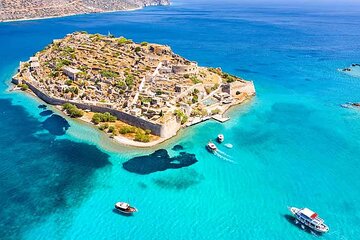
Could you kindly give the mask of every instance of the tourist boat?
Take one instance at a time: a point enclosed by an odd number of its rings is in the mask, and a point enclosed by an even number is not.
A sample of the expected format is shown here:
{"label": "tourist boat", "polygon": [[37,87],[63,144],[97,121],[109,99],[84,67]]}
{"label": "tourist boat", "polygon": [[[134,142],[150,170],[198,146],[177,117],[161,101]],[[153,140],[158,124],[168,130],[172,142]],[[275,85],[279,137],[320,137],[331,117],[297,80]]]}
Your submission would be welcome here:
{"label": "tourist boat", "polygon": [[217,137],[217,141],[220,143],[222,143],[224,140],[224,135],[223,134],[219,134]]}
{"label": "tourist boat", "polygon": [[324,220],[318,217],[318,214],[307,208],[301,208],[301,209],[294,207],[289,207],[290,212],[296,217],[295,222],[296,224],[300,223],[302,229],[305,229],[305,226],[309,227],[310,229],[314,230],[319,233],[325,233],[329,231],[329,227],[324,223]]}
{"label": "tourist boat", "polygon": [[211,152],[216,152],[217,150],[217,148],[215,144],[211,142],[210,141],[207,145],[207,149]]}
{"label": "tourist boat", "polygon": [[359,103],[347,102],[349,103],[341,104],[341,107],[346,108],[351,108],[360,107],[360,103]]}
{"label": "tourist boat", "polygon": [[124,202],[117,202],[115,205],[115,209],[116,209],[121,212],[127,214],[131,214],[138,211],[137,210],[136,208],[129,205],[128,203]]}

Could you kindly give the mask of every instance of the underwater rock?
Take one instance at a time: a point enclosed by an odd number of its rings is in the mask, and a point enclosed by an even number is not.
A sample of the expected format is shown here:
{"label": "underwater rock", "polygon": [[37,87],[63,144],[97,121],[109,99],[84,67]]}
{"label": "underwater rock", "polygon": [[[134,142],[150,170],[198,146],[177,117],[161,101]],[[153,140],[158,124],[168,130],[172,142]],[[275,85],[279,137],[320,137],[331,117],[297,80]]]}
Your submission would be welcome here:
{"label": "underwater rock", "polygon": [[149,155],[135,157],[126,162],[123,163],[123,168],[128,171],[131,172],[143,175],[152,173],[160,171],[164,171],[170,169],[176,169],[186,167],[192,165],[198,161],[196,158],[195,154],[190,154],[185,152],[181,152],[178,156],[174,157],[170,157],[166,149],[160,149]]}

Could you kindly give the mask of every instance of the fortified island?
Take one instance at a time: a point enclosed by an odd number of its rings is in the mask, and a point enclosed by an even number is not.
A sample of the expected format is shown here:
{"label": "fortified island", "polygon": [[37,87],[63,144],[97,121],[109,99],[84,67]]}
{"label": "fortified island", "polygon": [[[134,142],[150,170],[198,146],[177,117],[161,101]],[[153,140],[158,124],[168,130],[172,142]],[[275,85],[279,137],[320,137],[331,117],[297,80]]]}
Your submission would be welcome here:
{"label": "fortified island", "polygon": [[43,18],[67,16],[71,15],[115,11],[131,10],[153,5],[168,5],[170,4],[169,0],[93,0],[0,0],[0,21],[7,21],[22,20]]}
{"label": "fortified island", "polygon": [[186,59],[174,53],[169,46],[144,42],[137,43],[123,37],[116,38],[112,35],[89,34],[85,32],[77,32],[69,35],[62,39],[55,40],[43,50],[37,53],[26,62],[21,62],[17,73],[11,81],[23,90],[31,91],[41,99],[47,103],[61,107],[66,113],[73,117],[79,117],[85,121],[94,123],[120,142],[136,146],[150,146],[174,136],[181,127],[186,127],[212,118],[222,122],[228,119],[222,116],[231,106],[240,104],[256,94],[253,81],[246,81],[240,78],[224,72],[219,68],[200,67],[197,63]]}

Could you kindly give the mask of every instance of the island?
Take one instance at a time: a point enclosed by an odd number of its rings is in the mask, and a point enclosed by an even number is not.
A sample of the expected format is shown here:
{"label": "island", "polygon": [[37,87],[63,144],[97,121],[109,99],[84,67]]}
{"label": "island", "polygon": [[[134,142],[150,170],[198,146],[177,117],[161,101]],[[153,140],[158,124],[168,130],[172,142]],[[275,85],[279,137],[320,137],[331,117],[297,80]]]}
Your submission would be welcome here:
{"label": "island", "polygon": [[21,62],[18,71],[12,80],[18,89],[31,92],[48,104],[55,105],[70,116],[97,125],[100,130],[104,131],[117,141],[124,144],[142,147],[152,146],[176,135],[181,128],[190,126],[211,119],[222,122],[229,120],[222,115],[232,106],[245,102],[255,95],[255,88],[252,81],[247,81],[236,76],[223,72],[221,68],[201,67],[195,62],[186,59],[173,52],[169,46],[146,42],[136,43],[124,37],[116,37],[112,35],[89,34],[85,32],[75,32],[66,36],[62,39],[56,39],[44,49],[33,56],[26,62]]}
{"label": "island", "polygon": [[94,13],[115,11],[132,10],[141,8],[146,6],[157,5],[168,5],[170,4],[169,0],[116,0],[118,1],[110,0],[0,0],[0,21],[7,21],[24,20],[45,18],[66,16],[80,14]]}

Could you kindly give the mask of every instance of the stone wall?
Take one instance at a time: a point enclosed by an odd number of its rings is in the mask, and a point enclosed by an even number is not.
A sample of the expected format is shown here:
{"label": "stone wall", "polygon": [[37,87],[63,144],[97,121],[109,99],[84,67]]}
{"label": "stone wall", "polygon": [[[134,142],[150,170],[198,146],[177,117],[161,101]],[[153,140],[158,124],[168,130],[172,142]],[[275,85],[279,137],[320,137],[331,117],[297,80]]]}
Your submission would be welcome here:
{"label": "stone wall", "polygon": [[222,92],[224,92],[229,94],[233,96],[237,95],[237,92],[241,93],[245,93],[249,96],[251,96],[255,95],[255,87],[252,81],[235,81],[235,82],[224,84],[221,86]]}
{"label": "stone wall", "polygon": [[14,76],[11,81],[13,84],[18,85],[22,83],[20,79],[19,79],[15,76]]}
{"label": "stone wall", "polygon": [[173,73],[178,74],[196,74],[198,71],[198,67],[196,63],[192,63],[189,65],[180,65],[172,66],[172,69]]}
{"label": "stone wall", "polygon": [[98,112],[103,113],[108,112],[115,116],[120,120],[130,125],[138,127],[144,129],[150,129],[152,134],[165,138],[173,137],[181,127],[180,123],[175,118],[171,120],[165,124],[159,124],[151,122],[145,119],[140,118],[126,113],[118,110],[102,106],[91,105],[84,103],[79,103],[74,101],[55,98],[51,97],[44,93],[35,86],[29,82],[24,82],[28,85],[30,90],[31,90],[41,99],[47,103],[53,105],[61,105],[65,103],[71,103],[79,108],[84,110],[88,109],[93,112]]}

